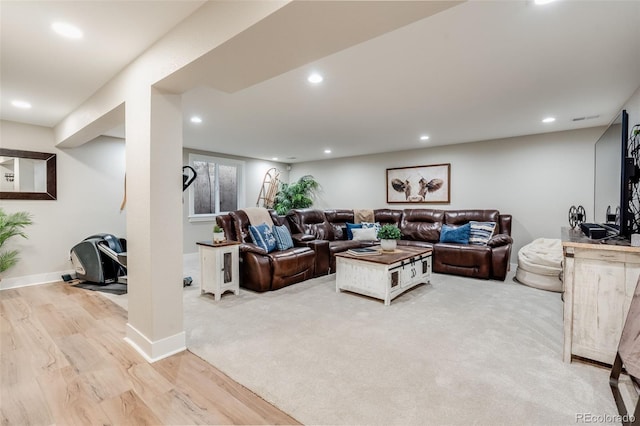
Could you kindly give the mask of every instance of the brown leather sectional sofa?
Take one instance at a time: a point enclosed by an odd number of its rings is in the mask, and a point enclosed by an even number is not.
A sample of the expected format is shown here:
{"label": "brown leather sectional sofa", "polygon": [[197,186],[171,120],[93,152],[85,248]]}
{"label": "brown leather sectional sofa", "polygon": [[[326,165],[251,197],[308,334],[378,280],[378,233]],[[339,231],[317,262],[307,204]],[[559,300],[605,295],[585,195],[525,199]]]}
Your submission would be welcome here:
{"label": "brown leather sectional sofa", "polygon": [[[509,269],[509,262],[512,244],[511,231],[511,215],[500,214],[497,210],[457,210],[417,209],[378,209],[373,211],[375,223],[397,225],[403,234],[398,244],[433,248],[433,271],[483,279],[504,280]],[[271,213],[274,223],[286,225],[291,231],[295,245],[292,249],[267,253],[252,243],[248,230],[249,221],[243,210],[216,217],[218,224],[223,227],[228,238],[241,242],[241,269],[240,286],[257,291],[273,290],[317,276],[335,272],[335,254],[353,247],[360,247],[375,244],[371,242],[354,241],[347,238],[346,223],[354,223],[354,211],[346,209],[319,210],[315,209],[293,209],[284,217]],[[496,231],[487,246],[449,243],[439,243],[442,224],[460,226],[470,221],[497,222]]]}

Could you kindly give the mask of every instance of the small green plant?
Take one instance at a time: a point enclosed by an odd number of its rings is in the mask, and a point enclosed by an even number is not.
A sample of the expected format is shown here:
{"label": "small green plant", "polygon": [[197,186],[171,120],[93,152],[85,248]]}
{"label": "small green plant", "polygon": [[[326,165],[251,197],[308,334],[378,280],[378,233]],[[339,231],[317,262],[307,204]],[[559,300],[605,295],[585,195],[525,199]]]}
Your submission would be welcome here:
{"label": "small green plant", "polygon": [[275,201],[274,208],[279,215],[285,215],[290,209],[305,208],[310,207],[313,203],[312,197],[315,191],[319,186],[318,182],[310,175],[304,175],[297,182],[290,184],[283,183],[280,188],[275,197]]}
{"label": "small green plant", "polygon": [[223,232],[223,228],[221,228],[217,223],[215,226],[214,224],[213,231],[215,233],[219,233]]}
{"label": "small green plant", "polygon": [[385,224],[379,229],[377,236],[379,239],[398,240],[400,239],[402,235],[400,229],[395,225],[389,224]]}
{"label": "small green plant", "polygon": [[[27,239],[27,235],[24,233],[23,228],[33,223],[30,213],[24,212],[19,212],[8,214],[2,209],[0,209],[0,247],[1,249],[9,238],[16,236],[21,236]],[[15,265],[18,261],[18,250],[2,250],[0,253],[0,272],[3,272]]]}

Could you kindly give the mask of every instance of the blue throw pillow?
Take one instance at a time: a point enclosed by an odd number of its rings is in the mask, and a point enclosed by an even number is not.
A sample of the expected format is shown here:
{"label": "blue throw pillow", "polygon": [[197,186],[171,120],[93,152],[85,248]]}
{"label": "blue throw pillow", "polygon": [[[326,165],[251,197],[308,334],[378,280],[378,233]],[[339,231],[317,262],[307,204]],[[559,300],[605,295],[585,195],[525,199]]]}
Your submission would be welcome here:
{"label": "blue throw pillow", "polygon": [[280,251],[288,249],[293,247],[294,245],[291,235],[287,227],[284,225],[277,226],[275,224],[272,228],[272,231],[275,238],[277,247]]}
{"label": "blue throw pillow", "polygon": [[256,226],[249,225],[249,231],[254,244],[262,248],[268,252],[275,250],[276,246],[276,240],[270,227],[264,222],[263,224]]}
{"label": "blue throw pillow", "polygon": [[353,238],[352,228],[353,229],[358,229],[362,228],[362,224],[356,224],[347,222],[346,224],[347,230],[347,236],[348,240],[352,240]]}
{"label": "blue throw pillow", "polygon": [[469,243],[471,227],[470,223],[460,226],[456,227],[444,224],[442,226],[440,237],[440,242],[445,243],[456,243],[467,244]]}
{"label": "blue throw pillow", "polygon": [[486,245],[493,235],[496,226],[496,222],[484,222],[473,221],[469,222],[471,227],[470,232],[469,243],[475,245]]}

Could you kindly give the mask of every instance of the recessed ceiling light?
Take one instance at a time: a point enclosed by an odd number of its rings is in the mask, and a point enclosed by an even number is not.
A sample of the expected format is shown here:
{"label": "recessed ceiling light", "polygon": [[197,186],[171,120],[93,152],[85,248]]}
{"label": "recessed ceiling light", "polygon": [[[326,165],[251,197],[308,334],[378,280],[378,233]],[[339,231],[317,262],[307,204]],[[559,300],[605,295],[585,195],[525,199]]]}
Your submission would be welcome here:
{"label": "recessed ceiling light", "polygon": [[330,154],[332,151],[329,149],[325,149],[324,152],[326,154]]}
{"label": "recessed ceiling light", "polygon": [[547,117],[542,120],[543,123],[551,123],[555,121],[556,119],[553,117]]}
{"label": "recessed ceiling light", "polygon": [[272,157],[273,162],[274,161],[277,161],[278,159],[278,157]]}
{"label": "recessed ceiling light", "polygon": [[192,116],[190,119],[191,122],[194,123],[198,123],[196,124],[202,123],[202,118],[198,116]]}
{"label": "recessed ceiling light", "polygon": [[11,103],[14,107],[24,109],[30,109],[32,106],[29,102],[21,100],[13,100]]}
{"label": "recessed ceiling light", "polygon": [[429,139],[429,136],[427,135],[421,135],[420,138],[421,141],[425,141]]}
{"label": "recessed ceiling light", "polygon": [[72,39],[79,39],[83,37],[83,32],[77,27],[68,23],[62,22],[55,22],[50,26],[55,32],[64,37]]}
{"label": "recessed ceiling light", "polygon": [[534,0],[534,3],[537,5],[544,5],[552,2],[556,0]]}
{"label": "recessed ceiling light", "polygon": [[313,73],[308,76],[308,80],[310,83],[317,84],[322,82],[323,80],[323,76],[317,73]]}

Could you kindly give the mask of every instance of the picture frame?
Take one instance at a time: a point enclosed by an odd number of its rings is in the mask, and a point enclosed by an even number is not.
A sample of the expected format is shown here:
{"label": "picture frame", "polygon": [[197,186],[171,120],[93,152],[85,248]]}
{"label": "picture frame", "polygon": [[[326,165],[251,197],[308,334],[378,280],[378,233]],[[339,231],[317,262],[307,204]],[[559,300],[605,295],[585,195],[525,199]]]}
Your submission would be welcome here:
{"label": "picture frame", "polygon": [[[0,199],[5,200],[57,200],[57,155],[52,153],[36,152],[10,149],[0,148],[0,170],[1,178],[5,180],[0,184]],[[25,178],[21,179],[14,171],[18,169],[15,163],[21,164],[21,173]]]}
{"label": "picture frame", "polygon": [[449,162],[444,164],[439,164],[393,168],[386,169],[387,203],[416,204],[429,204],[433,203],[442,204],[450,204],[450,182],[451,166]]}

